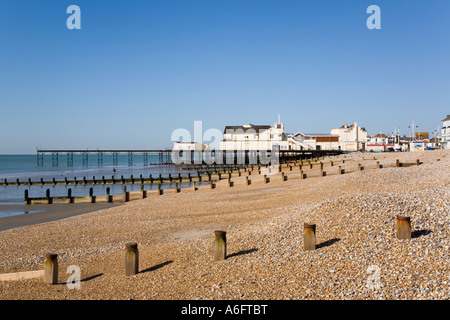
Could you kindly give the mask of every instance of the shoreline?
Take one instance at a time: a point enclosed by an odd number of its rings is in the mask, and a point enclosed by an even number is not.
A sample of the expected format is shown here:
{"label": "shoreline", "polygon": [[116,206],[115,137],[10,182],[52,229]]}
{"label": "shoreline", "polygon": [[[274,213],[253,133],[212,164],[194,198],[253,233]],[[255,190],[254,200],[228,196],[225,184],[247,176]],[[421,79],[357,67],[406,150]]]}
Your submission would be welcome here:
{"label": "shoreline", "polygon": [[11,229],[51,222],[79,215],[93,212],[114,207],[121,205],[120,203],[81,203],[77,204],[63,204],[19,205],[4,205],[0,206],[0,211],[16,211],[31,212],[27,214],[26,213],[10,216],[0,218],[0,232]]}

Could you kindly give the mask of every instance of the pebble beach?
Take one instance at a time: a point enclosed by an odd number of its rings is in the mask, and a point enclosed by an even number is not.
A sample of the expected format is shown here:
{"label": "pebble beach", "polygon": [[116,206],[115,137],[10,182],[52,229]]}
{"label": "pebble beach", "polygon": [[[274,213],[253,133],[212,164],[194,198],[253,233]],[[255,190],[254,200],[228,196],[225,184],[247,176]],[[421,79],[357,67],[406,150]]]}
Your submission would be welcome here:
{"label": "pebble beach", "polygon": [[[264,184],[262,175],[251,173],[251,185],[246,185],[246,177],[233,176],[234,186],[229,188],[226,179],[218,182],[214,190],[202,185],[198,191],[183,188],[180,193],[169,191],[160,196],[150,192],[146,199],[136,200],[116,206],[55,221],[19,227],[0,232],[0,274],[42,270],[46,252],[58,254],[59,272],[58,285],[46,284],[41,278],[0,282],[0,300],[64,300],[68,299],[143,300],[351,300],[446,300],[450,298],[450,242],[449,238],[450,180],[450,152],[445,150],[398,153],[357,153],[322,159],[327,176],[321,176],[319,169],[304,169],[308,179],[301,179],[299,167],[283,168],[288,181],[283,181],[280,173],[269,175],[270,183]],[[126,243],[137,243],[139,252],[139,273],[126,277],[124,267],[124,251]],[[224,261],[213,261],[214,230],[226,231],[227,255]],[[396,239],[396,215],[411,217],[411,240]],[[316,249],[308,252],[303,249],[304,223],[316,224]],[[66,271],[70,266],[77,266],[82,273],[78,288],[70,288]],[[337,174],[338,166],[345,170],[345,174]],[[395,168],[396,158],[404,165]],[[376,169],[376,160],[384,167]],[[356,169],[359,162],[365,170]]]}

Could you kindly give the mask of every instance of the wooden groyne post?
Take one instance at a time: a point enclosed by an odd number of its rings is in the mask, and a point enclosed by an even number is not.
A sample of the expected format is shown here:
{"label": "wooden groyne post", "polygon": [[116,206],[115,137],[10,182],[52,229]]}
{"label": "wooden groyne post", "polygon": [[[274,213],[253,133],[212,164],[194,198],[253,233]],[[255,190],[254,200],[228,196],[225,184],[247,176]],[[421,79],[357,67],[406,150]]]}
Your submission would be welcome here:
{"label": "wooden groyne post", "polygon": [[316,248],[316,224],[304,223],[304,250],[315,250]]}
{"label": "wooden groyne post", "polygon": [[58,283],[58,255],[56,254],[49,253],[45,255],[44,268],[44,282],[53,285]]}
{"label": "wooden groyne post", "polygon": [[218,230],[214,232],[215,237],[214,244],[214,261],[218,261],[225,260],[226,256],[226,245],[227,247],[226,240],[226,232],[221,230]]}
{"label": "wooden groyne post", "polygon": [[134,275],[138,273],[139,269],[139,258],[138,247],[137,243],[128,243],[126,244],[125,253],[125,270],[126,276]]}
{"label": "wooden groyne post", "polygon": [[397,221],[396,225],[397,237],[399,239],[411,239],[411,228],[410,217],[408,217],[397,215]]}

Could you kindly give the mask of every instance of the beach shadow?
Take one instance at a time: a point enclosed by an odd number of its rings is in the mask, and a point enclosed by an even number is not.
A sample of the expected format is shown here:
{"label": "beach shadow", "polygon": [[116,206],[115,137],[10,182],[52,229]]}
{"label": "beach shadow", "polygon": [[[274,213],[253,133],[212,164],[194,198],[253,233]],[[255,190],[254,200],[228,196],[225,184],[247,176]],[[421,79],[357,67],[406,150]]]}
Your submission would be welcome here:
{"label": "beach shadow", "polygon": [[418,230],[411,232],[411,238],[418,238],[422,236],[428,235],[429,234],[433,232],[430,230],[422,229],[424,230]]}
{"label": "beach shadow", "polygon": [[257,247],[252,249],[239,251],[240,252],[233,253],[229,255],[227,255],[227,259],[232,257],[248,254],[258,251]]}
{"label": "beach shadow", "polygon": [[57,284],[60,285],[74,284],[78,282],[86,282],[94,279],[99,277],[103,275],[103,273],[98,273],[100,274],[96,274],[85,278],[80,280],[81,281],[65,282],[61,282]]}
{"label": "beach shadow", "polygon": [[340,238],[335,238],[331,239],[316,245],[316,249],[318,249],[329,246],[341,240]]}
{"label": "beach shadow", "polygon": [[139,273],[143,273],[157,270],[163,267],[172,263],[173,263],[173,260],[169,260],[167,261],[162,263],[151,267],[143,270],[141,271],[139,271]]}

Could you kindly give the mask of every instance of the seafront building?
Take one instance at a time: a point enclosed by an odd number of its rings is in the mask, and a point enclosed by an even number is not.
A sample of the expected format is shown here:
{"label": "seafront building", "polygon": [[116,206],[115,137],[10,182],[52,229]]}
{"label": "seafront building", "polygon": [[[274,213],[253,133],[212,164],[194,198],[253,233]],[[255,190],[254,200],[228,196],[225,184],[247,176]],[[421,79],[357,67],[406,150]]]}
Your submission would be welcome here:
{"label": "seafront building", "polygon": [[223,133],[223,139],[220,143],[220,150],[272,150],[274,145],[278,145],[281,150],[331,150],[354,151],[364,150],[367,138],[367,131],[363,128],[357,126],[356,122],[349,126],[346,124],[339,128],[332,129],[330,134],[326,133],[318,134],[306,134],[299,132],[293,134],[284,132],[284,123],[276,122],[274,126],[246,124],[238,126],[226,126]]}
{"label": "seafront building", "polygon": [[339,128],[335,128],[331,130],[331,134],[339,136],[339,142],[340,150],[347,151],[357,151],[364,150],[366,145],[367,137],[367,132],[365,128],[358,126],[356,122],[352,123],[349,127],[346,122],[344,125]]}
{"label": "seafront building", "polygon": [[272,150],[274,145],[279,145],[280,150],[288,150],[287,136],[284,132],[284,123],[275,123],[273,127],[269,125],[260,125],[246,124],[238,126],[226,126],[223,133],[223,138],[220,144],[220,150],[235,150],[239,151],[248,150]]}

